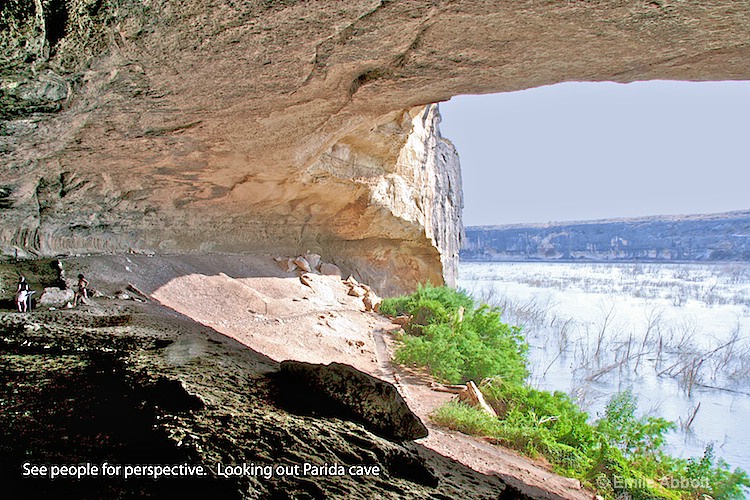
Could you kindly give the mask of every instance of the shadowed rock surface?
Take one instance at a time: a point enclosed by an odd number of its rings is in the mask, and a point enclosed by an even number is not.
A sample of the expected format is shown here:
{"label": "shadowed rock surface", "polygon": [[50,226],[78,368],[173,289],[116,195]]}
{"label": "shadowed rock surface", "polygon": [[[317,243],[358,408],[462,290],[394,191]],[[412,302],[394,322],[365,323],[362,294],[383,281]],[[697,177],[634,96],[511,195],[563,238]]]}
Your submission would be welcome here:
{"label": "shadowed rock surface", "polygon": [[372,432],[388,439],[403,441],[419,439],[428,436],[427,429],[417,416],[410,410],[401,396],[393,385],[362,372],[348,365],[340,363],[332,363],[324,365],[294,361],[283,361],[280,366],[278,377],[281,383],[281,394],[284,401],[292,408],[308,413],[347,417],[361,422]]}
{"label": "shadowed rock surface", "polygon": [[[339,418],[295,415],[278,406],[277,382],[268,377],[278,369],[277,363],[179,315],[148,305],[130,305],[111,301],[105,316],[79,311],[36,312],[32,317],[11,313],[0,314],[0,445],[0,466],[5,494],[17,499],[43,494],[61,498],[141,497],[180,498],[455,498],[518,498],[519,494],[496,477],[485,476],[414,443],[396,443],[374,435],[359,424]],[[209,472],[205,477],[87,477],[79,479],[22,478],[22,464],[101,464],[106,461],[111,464],[177,464],[204,465]],[[221,476],[219,467],[234,465],[301,467],[306,463],[321,467],[325,464],[381,466],[378,475],[360,476],[349,474],[243,474],[231,477]]]}
{"label": "shadowed rock surface", "polygon": [[289,256],[312,250],[384,292],[396,292],[421,281],[452,281],[460,241],[460,177],[455,149],[438,134],[439,115],[431,104],[457,94],[511,91],[566,81],[629,81],[655,79],[717,80],[750,78],[750,10],[746,1],[562,1],[528,0],[516,2],[390,1],[255,2],[154,0],[52,1],[12,0],[0,13],[0,102],[3,106],[0,127],[0,209],[4,223],[0,230],[0,247],[5,254],[38,255],[136,251],[169,253],[270,251]]}

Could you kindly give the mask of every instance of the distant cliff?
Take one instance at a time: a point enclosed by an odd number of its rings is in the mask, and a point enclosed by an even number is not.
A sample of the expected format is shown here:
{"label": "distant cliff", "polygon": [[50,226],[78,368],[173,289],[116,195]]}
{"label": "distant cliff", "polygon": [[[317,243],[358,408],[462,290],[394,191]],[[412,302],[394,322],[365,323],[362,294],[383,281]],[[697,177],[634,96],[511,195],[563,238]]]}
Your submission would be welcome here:
{"label": "distant cliff", "polygon": [[718,214],[681,216],[664,216],[563,223],[467,227],[465,240],[461,255],[462,260],[501,261],[532,260],[645,261],[750,261],[750,211],[736,211]]}

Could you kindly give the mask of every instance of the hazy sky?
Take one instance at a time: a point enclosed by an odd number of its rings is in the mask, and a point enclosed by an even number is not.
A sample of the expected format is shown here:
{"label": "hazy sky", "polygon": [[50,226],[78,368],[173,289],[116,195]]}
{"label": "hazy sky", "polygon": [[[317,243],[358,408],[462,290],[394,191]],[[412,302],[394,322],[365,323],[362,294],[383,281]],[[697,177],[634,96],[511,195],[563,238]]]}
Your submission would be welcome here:
{"label": "hazy sky", "polygon": [[455,143],[461,159],[465,200],[464,223],[469,225],[578,220],[643,215],[709,213],[750,208],[750,82],[721,82],[695,83],[659,81],[628,84],[600,83],[569,83],[511,93],[480,96],[459,96],[440,104],[442,135]]}

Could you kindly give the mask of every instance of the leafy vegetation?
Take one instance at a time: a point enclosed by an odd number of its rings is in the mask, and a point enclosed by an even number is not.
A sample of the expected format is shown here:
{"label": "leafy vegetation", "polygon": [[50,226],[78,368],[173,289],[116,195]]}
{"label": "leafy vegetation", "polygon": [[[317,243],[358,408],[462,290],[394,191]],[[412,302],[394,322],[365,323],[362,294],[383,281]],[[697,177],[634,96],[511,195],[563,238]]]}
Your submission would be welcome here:
{"label": "leafy vegetation", "polygon": [[533,457],[544,457],[559,473],[580,479],[582,483],[608,498],[659,499],[702,498],[705,494],[717,499],[742,499],[750,485],[750,477],[740,469],[731,470],[727,463],[715,457],[712,446],[707,446],[703,457],[687,460],[670,456],[665,449],[665,435],[676,427],[674,423],[658,417],[636,415],[637,401],[630,389],[614,395],[598,420],[593,421],[565,393],[540,391],[525,384],[527,346],[519,328],[502,323],[500,309],[477,305],[465,292],[426,285],[419,288],[414,294],[384,301],[380,311],[393,316],[406,315],[411,318],[405,326],[396,358],[399,363],[424,367],[435,377],[448,382],[481,381],[480,389],[498,416],[494,417],[477,408],[453,401],[438,409],[432,417],[436,422],[449,428],[470,434],[481,435],[498,444],[513,448]]}
{"label": "leafy vegetation", "polygon": [[519,328],[502,323],[499,309],[486,306],[476,307],[473,300],[465,292],[443,287],[426,286],[421,286],[413,295],[394,299],[385,299],[380,311],[390,315],[409,314],[412,320],[405,326],[406,334],[403,338],[403,345],[396,353],[397,362],[408,365],[426,366],[437,378],[453,383],[477,380],[501,374],[503,378],[520,384],[527,376],[526,361],[527,346]]}

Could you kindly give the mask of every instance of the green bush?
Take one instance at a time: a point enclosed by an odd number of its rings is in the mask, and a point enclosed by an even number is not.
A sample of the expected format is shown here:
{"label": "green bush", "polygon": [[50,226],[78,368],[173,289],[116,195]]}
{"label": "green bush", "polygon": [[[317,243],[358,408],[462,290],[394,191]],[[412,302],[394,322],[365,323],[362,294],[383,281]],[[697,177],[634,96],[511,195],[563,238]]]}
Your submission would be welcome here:
{"label": "green bush", "polygon": [[438,302],[449,313],[453,314],[457,313],[460,308],[469,309],[474,307],[474,301],[467,293],[442,286],[440,287],[435,287],[428,283],[427,284],[418,286],[417,291],[409,295],[393,298],[387,298],[383,300],[380,309],[381,313],[391,316],[396,316],[404,314],[413,314],[416,304],[422,301],[430,300]]}
{"label": "green bush", "polygon": [[730,466],[722,459],[715,459],[713,444],[709,443],[705,448],[703,457],[699,459],[692,458],[687,460],[684,469],[684,476],[680,476],[693,481],[697,484],[701,484],[698,489],[699,494],[706,494],[718,499],[745,499],[746,488],[750,488],[750,478],[744,470],[737,468],[730,470]]}
{"label": "green bush", "polygon": [[450,323],[451,319],[450,314],[439,300],[425,298],[421,298],[410,305],[411,320],[405,327],[405,332],[412,335],[423,335],[425,328],[431,325],[441,325]]}
{"label": "green bush", "polygon": [[664,437],[667,432],[676,428],[675,424],[664,419],[655,417],[646,417],[636,418],[635,413],[637,406],[637,401],[630,388],[613,396],[607,404],[604,417],[597,422],[597,432],[608,440],[609,444],[622,450],[627,457],[644,456],[652,456],[659,453],[665,441]]}
{"label": "green bush", "polygon": [[476,308],[473,300],[464,292],[448,288],[426,285],[420,287],[413,295],[392,299],[386,299],[381,307],[381,312],[392,315],[406,314],[411,316],[411,322],[404,328],[405,334],[395,356],[398,363],[425,367],[438,379],[453,383],[499,376],[517,383],[522,382],[527,375],[526,362],[527,346],[519,328],[502,323],[500,311],[484,306]]}
{"label": "green bush", "polygon": [[606,498],[618,498],[624,494],[633,499],[685,499],[700,498],[705,494],[717,499],[741,499],[750,483],[747,474],[739,468],[732,471],[724,461],[715,459],[712,446],[708,446],[702,459],[682,459],[671,457],[664,452],[664,435],[675,426],[666,420],[650,417],[636,417],[637,401],[630,390],[614,395],[608,402],[604,416],[593,424],[588,422],[588,416],[563,393],[542,391],[496,378],[482,385],[481,389],[487,401],[499,413],[496,419],[479,409],[455,402],[450,402],[436,411],[432,417],[437,423],[458,431],[489,437],[496,443],[515,449],[532,457],[543,456],[552,464],[558,473],[577,478]]}
{"label": "green bush", "polygon": [[559,391],[552,393],[535,389],[525,385],[505,383],[493,380],[483,386],[482,390],[489,404],[497,411],[501,418],[505,416],[508,407],[532,415],[544,424],[556,442],[578,449],[584,449],[591,446],[595,441],[594,430],[588,422],[588,415],[584,412],[572,401],[568,395]]}
{"label": "green bush", "polygon": [[395,360],[400,364],[426,367],[432,375],[439,379],[451,382],[457,382],[461,380],[465,361],[464,357],[455,340],[453,330],[445,325],[431,325],[425,328],[424,335],[417,337],[409,335],[403,335],[402,344],[396,351]]}

